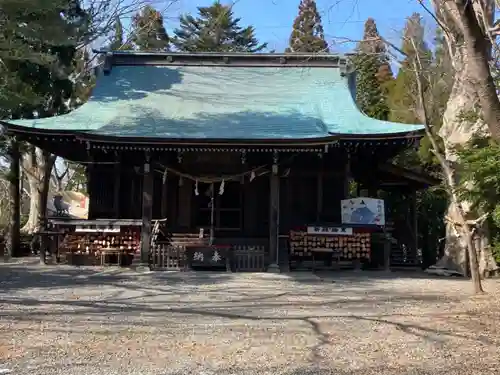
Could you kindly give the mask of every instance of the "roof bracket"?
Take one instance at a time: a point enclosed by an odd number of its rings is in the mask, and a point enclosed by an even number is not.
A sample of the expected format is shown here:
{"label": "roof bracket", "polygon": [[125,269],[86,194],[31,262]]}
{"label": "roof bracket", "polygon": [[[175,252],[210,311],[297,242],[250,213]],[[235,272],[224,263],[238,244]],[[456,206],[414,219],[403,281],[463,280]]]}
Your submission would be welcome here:
{"label": "roof bracket", "polygon": [[105,58],[103,66],[103,74],[106,76],[110,75],[112,69],[113,61],[113,52],[107,52]]}

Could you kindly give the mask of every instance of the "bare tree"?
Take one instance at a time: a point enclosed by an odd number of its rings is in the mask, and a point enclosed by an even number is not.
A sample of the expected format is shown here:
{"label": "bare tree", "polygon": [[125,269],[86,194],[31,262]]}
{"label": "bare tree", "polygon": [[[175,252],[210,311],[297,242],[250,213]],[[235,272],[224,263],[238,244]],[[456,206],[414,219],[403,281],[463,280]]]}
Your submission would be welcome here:
{"label": "bare tree", "polygon": [[444,176],[444,181],[450,202],[456,208],[456,219],[448,219],[459,237],[464,239],[466,245],[470,268],[471,277],[473,284],[475,294],[484,293],[482,285],[474,239],[474,235],[477,225],[481,225],[486,216],[480,218],[474,221],[467,220],[466,213],[464,209],[463,204],[457,192],[457,183],[455,179],[455,172],[451,167],[440,147],[435,135],[429,123],[429,116],[425,96],[424,85],[424,81],[431,81],[423,76],[425,71],[416,45],[412,39],[415,52],[411,61],[413,67],[416,79],[419,106],[426,134],[432,146],[432,150],[438,161],[442,169]]}
{"label": "bare tree", "polygon": [[[470,1],[450,0],[432,0],[434,12],[427,8],[421,0],[417,0],[422,6],[436,21],[443,33],[454,70],[453,84],[443,116],[439,133],[444,145],[444,155],[456,185],[459,179],[458,170],[457,147],[467,144],[474,137],[489,134],[498,134],[498,119],[495,108],[499,107],[497,95],[490,95],[494,87],[489,65],[493,44],[486,25],[493,21],[494,0],[474,0]],[[451,199],[446,216],[446,232],[445,255],[431,268],[453,270],[463,274],[467,273],[467,265],[469,260],[467,238],[456,229],[456,223],[463,221],[462,214],[469,220],[477,220],[478,214],[473,211],[470,202],[462,202],[459,208]],[[480,274],[484,277],[497,270],[497,266],[491,252],[488,229],[485,221],[481,220],[477,222],[474,238],[478,259]]]}

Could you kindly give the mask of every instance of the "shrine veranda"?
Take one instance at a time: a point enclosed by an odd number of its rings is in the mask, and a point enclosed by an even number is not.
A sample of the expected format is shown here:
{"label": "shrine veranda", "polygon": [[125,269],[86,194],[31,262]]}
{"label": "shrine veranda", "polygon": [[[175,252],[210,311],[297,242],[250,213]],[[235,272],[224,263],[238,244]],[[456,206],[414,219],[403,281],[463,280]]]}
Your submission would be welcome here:
{"label": "shrine veranda", "polygon": [[[90,100],[69,114],[43,119],[25,119],[2,122],[8,133],[62,157],[87,165],[89,202],[88,219],[78,220],[67,217],[53,217],[48,220],[57,259],[75,264],[102,264],[139,265],[161,269],[195,269],[216,268],[240,271],[286,270],[301,267],[332,267],[347,264],[387,267],[393,248],[386,243],[389,233],[407,249],[409,263],[418,263],[417,222],[414,204],[416,191],[436,183],[434,179],[392,165],[390,159],[408,147],[416,147],[422,134],[422,126],[393,123],[372,119],[360,113],[354,102],[354,72],[350,71],[347,57],[334,55],[228,54],[199,54],[107,52],[105,63]],[[341,215],[341,201],[353,197],[377,198],[382,190],[398,189],[408,196],[408,222],[398,226],[412,228],[408,234],[398,228],[386,206],[384,223],[347,224]]]}

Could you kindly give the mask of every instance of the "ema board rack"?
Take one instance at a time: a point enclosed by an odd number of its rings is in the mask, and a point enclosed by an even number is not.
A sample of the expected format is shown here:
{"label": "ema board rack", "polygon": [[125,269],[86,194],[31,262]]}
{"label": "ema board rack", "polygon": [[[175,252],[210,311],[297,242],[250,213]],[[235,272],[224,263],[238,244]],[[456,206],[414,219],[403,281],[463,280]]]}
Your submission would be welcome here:
{"label": "ema board rack", "polygon": [[290,254],[293,259],[300,260],[305,260],[312,259],[313,253],[316,249],[331,249],[340,254],[340,260],[346,261],[361,260],[369,260],[371,256],[371,236],[370,232],[360,230],[359,228],[354,228],[342,226],[328,226],[314,225],[291,231],[289,239],[290,243]]}
{"label": "ema board rack", "polygon": [[93,220],[49,219],[49,225],[56,228],[62,233],[59,240],[58,252],[64,257],[68,263],[78,265],[97,265],[102,263],[103,257],[103,253],[107,252],[115,254],[108,257],[121,259],[124,266],[130,262],[134,254],[140,252],[140,236],[141,220],[123,220],[103,219]]}

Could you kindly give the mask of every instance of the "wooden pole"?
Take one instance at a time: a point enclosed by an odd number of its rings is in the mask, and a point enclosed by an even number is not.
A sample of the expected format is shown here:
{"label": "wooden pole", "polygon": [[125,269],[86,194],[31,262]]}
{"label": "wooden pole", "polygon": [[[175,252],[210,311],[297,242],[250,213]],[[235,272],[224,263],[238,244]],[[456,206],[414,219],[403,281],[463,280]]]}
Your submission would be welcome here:
{"label": "wooden pole", "polygon": [[350,193],[349,188],[350,190],[351,174],[351,164],[350,155],[348,152],[344,171],[344,199],[346,199],[350,198]]}
{"label": "wooden pole", "polygon": [[317,206],[316,221],[318,222],[321,220],[323,208],[323,176],[324,172],[323,167],[323,156],[324,155],[320,154],[319,167],[319,169],[317,177]]}
{"label": "wooden pole", "polygon": [[268,268],[268,272],[280,272],[278,256],[279,232],[279,196],[280,178],[278,174],[278,166],[277,162],[278,158],[276,151],[273,158],[272,171],[270,177],[270,209],[269,244],[270,264]]}
{"label": "wooden pole", "polygon": [[94,179],[95,178],[94,173],[95,168],[93,162],[93,157],[90,153],[88,159],[89,163],[86,167],[86,181],[87,185],[86,187],[87,193],[89,197],[88,202],[87,219],[94,219],[94,215],[93,213],[95,205],[96,207],[95,200],[98,193],[98,187],[94,189],[95,182]]}
{"label": "wooden pole", "polygon": [[115,156],[115,163],[113,172],[114,174],[114,184],[113,199],[114,197],[113,205],[114,217],[119,219],[120,215],[120,199],[121,177],[121,168],[120,157],[117,153]]}
{"label": "wooden pole", "polygon": [[142,216],[141,239],[141,252],[139,270],[149,270],[149,258],[151,242],[152,208],[153,186],[153,175],[149,160],[146,160],[143,170],[143,180],[142,203]]}
{"label": "wooden pole", "polygon": [[10,160],[9,181],[9,201],[10,211],[9,230],[6,245],[6,251],[4,255],[8,258],[15,256],[19,252],[20,242],[20,201],[21,197],[20,190],[20,159],[19,144],[15,139],[11,139],[9,147]]}
{"label": "wooden pole", "polygon": [[421,263],[422,259],[419,259],[418,255],[419,249],[418,250],[419,245],[418,236],[419,236],[418,225],[418,220],[417,199],[417,194],[416,190],[412,190],[412,219],[413,223],[414,249],[414,253],[415,259],[420,261],[419,262]]}
{"label": "wooden pole", "polygon": [[[161,218],[163,219],[167,218],[168,214],[167,215],[168,205],[168,175],[166,170],[165,169],[162,180],[161,202]],[[171,221],[170,224],[172,223]]]}

